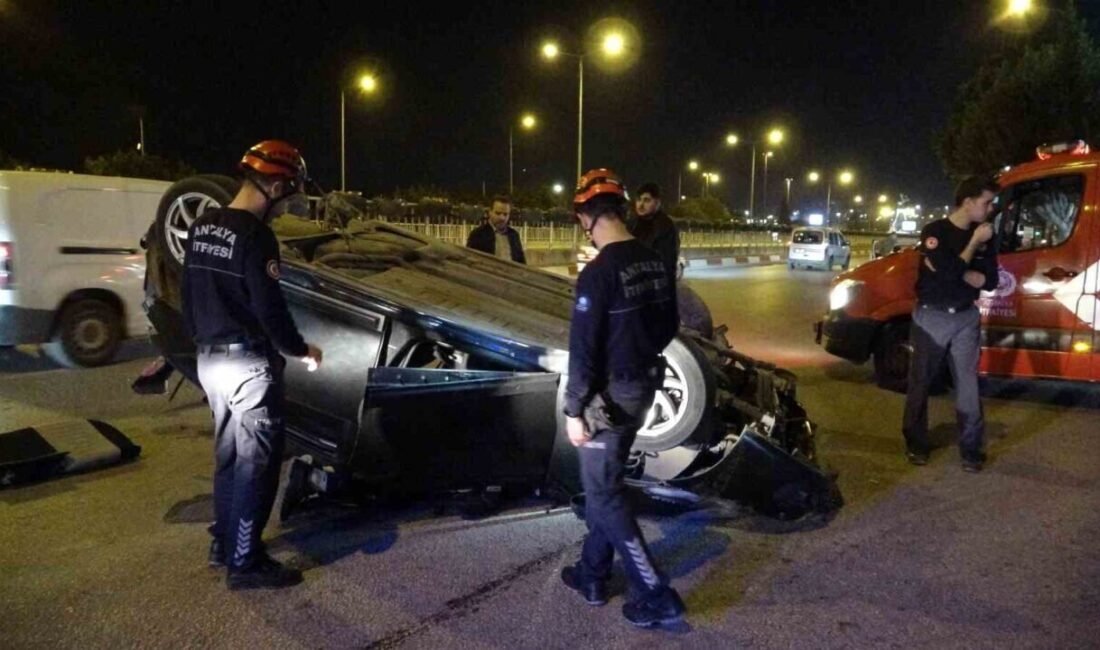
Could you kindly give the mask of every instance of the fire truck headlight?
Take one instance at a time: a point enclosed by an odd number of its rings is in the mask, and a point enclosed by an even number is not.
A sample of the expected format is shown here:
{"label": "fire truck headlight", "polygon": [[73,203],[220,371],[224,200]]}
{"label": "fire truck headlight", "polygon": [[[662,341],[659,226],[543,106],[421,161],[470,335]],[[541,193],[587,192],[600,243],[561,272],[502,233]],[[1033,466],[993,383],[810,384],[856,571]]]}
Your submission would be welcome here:
{"label": "fire truck headlight", "polygon": [[838,310],[842,309],[848,305],[858,288],[862,283],[851,279],[844,279],[837,284],[830,292],[829,296],[830,310]]}

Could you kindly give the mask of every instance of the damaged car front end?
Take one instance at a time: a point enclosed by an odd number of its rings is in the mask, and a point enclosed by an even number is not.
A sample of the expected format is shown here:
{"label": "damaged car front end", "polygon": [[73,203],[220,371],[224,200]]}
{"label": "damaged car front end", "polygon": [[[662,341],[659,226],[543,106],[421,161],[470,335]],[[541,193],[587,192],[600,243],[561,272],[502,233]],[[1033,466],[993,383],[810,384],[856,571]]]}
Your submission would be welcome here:
{"label": "damaged car front end", "polygon": [[[430,492],[482,485],[524,485],[567,497],[581,491],[577,453],[566,439],[561,404],[568,364],[568,335],[574,288],[573,280],[450,244],[380,222],[363,220],[339,193],[320,200],[327,215],[344,214],[335,225],[283,217],[273,224],[284,251],[280,282],[293,316],[304,337],[325,350],[324,370],[310,374],[300,363],[286,366],[288,449],[339,475],[354,477],[360,489]],[[747,502],[762,511],[786,517],[833,510],[841,503],[833,482],[820,470],[815,456],[814,427],[797,399],[794,375],[731,350],[720,327],[710,340],[684,329],[666,350],[666,378],[631,453],[629,482],[637,487],[664,486]],[[194,347],[182,331],[178,286],[182,262],[172,241],[170,206],[196,189],[186,178],[168,191],[148,246],[148,314],[156,330],[155,340],[171,364],[194,381]],[[213,204],[229,199],[211,190]]]}

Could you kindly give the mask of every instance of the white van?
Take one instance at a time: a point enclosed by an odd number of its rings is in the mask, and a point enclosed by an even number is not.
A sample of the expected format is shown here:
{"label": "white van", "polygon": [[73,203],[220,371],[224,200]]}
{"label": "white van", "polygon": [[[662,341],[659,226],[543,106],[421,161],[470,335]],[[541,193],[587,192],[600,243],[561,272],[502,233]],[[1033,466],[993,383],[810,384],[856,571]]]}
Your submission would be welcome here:
{"label": "white van", "polygon": [[788,267],[793,270],[797,266],[815,267],[831,270],[834,264],[839,264],[843,270],[849,267],[851,256],[851,246],[839,229],[828,227],[800,227],[793,230],[788,252]]}
{"label": "white van", "polygon": [[148,326],[142,306],[145,260],[140,241],[156,214],[159,201],[171,183],[151,180],[44,172],[0,171],[0,346],[40,343],[53,360],[70,367],[102,365],[112,359],[123,337],[147,334]]}

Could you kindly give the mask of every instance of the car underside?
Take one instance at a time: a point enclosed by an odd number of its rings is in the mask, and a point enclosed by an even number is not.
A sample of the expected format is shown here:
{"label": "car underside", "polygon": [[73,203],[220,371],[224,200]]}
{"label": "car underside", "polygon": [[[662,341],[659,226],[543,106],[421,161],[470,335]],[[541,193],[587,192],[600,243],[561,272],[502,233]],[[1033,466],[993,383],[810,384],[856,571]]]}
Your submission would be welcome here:
{"label": "car underside", "polygon": [[[282,246],[281,284],[293,317],[305,338],[325,350],[325,365],[313,374],[294,362],[286,367],[288,448],[334,473],[355,478],[358,489],[432,491],[514,483],[569,497],[581,489],[576,451],[566,440],[560,405],[567,376],[569,327],[574,285],[571,279],[450,244],[378,221],[367,220],[348,196],[333,192],[318,200],[320,220],[281,217],[272,224]],[[813,425],[797,400],[794,374],[735,352],[719,327],[710,340],[684,329],[666,350],[667,375],[631,452],[629,482],[639,487],[662,486],[746,501],[762,510],[789,515],[832,510],[840,504],[834,484],[817,466]],[[178,289],[186,228],[200,210],[225,204],[231,196],[231,179],[200,183],[185,178],[167,191],[147,248],[148,314],[157,332],[155,340],[172,365],[197,384],[193,344],[183,330]]]}

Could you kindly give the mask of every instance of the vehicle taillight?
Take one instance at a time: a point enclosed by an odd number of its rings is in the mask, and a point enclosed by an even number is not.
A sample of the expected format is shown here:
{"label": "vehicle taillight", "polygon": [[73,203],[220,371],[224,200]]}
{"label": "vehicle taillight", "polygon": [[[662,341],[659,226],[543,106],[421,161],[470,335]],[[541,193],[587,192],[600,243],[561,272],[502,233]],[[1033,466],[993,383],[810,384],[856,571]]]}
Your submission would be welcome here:
{"label": "vehicle taillight", "polygon": [[13,246],[11,242],[0,242],[0,289],[5,289],[10,287],[14,283],[12,254]]}
{"label": "vehicle taillight", "polygon": [[1074,141],[1052,144],[1045,144],[1036,148],[1037,157],[1041,160],[1049,160],[1053,155],[1066,153],[1070,155],[1086,155],[1090,153],[1090,146],[1083,140],[1078,140]]}

